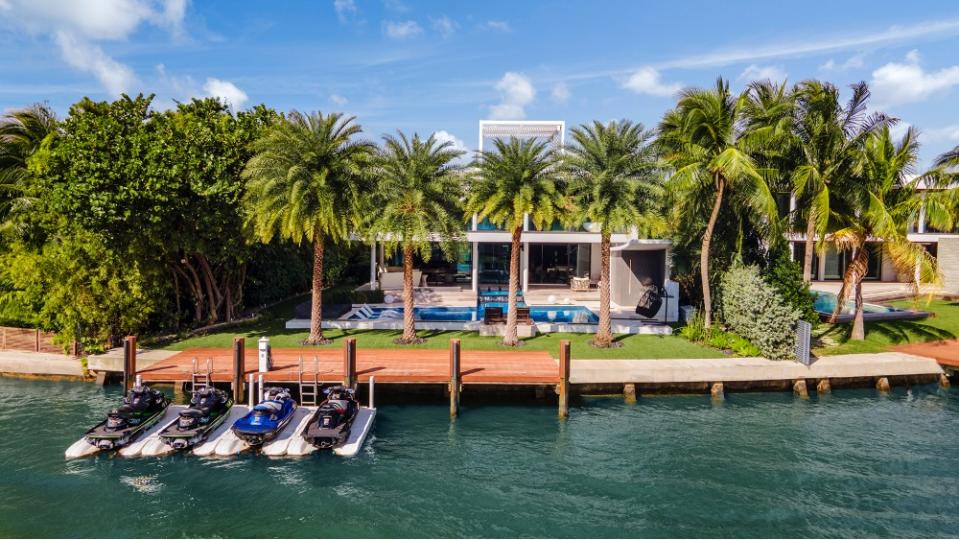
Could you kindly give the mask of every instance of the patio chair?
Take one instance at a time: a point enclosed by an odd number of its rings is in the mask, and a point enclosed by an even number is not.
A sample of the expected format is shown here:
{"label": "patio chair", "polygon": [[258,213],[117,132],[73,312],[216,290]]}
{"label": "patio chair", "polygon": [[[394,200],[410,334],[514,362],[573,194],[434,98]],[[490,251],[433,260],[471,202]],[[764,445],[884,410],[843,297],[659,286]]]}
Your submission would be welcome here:
{"label": "patio chair", "polygon": [[487,307],[484,311],[484,318],[483,323],[487,325],[492,324],[505,324],[506,320],[502,308],[498,307]]}

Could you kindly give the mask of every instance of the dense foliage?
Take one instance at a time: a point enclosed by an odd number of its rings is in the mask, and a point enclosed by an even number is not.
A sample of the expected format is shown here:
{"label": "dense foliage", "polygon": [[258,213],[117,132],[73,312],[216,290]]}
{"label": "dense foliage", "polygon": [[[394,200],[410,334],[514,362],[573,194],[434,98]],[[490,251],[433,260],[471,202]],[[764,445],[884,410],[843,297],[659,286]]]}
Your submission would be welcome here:
{"label": "dense foliage", "polygon": [[721,281],[722,294],[721,298],[722,320],[733,332],[746,338],[757,347],[766,358],[784,360],[795,358],[795,323],[801,315],[800,311],[787,304],[775,288],[764,281],[757,266],[747,266],[736,264],[726,272]]}

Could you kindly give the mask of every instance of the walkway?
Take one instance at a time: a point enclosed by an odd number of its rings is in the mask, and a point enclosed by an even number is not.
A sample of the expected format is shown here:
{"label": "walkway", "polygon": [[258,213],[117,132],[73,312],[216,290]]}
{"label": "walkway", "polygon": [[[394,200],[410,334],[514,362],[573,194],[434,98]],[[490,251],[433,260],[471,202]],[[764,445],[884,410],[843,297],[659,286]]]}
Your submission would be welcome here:
{"label": "walkway", "polygon": [[[558,380],[558,364],[549,353],[542,351],[477,351],[463,350],[460,355],[463,384],[493,384],[526,385],[556,384]],[[359,381],[364,382],[374,375],[378,383],[422,384],[445,383],[450,380],[450,366],[449,351],[440,349],[361,349],[356,352],[356,371]],[[273,370],[265,374],[265,381],[280,383],[297,382],[301,357],[303,362],[305,375],[311,377],[315,371],[323,382],[343,381],[344,365],[343,351],[339,349],[305,349],[273,349]],[[228,349],[191,349],[177,354],[138,371],[145,382],[190,382],[194,358],[200,371],[205,371],[208,359],[211,363],[213,381],[232,381],[232,351]],[[246,350],[244,362],[244,374],[256,373],[258,363],[257,350]]]}
{"label": "walkway", "polygon": [[80,359],[65,355],[59,354],[43,353],[6,350],[0,352],[0,373],[35,375],[50,375],[79,377],[83,375]]}
{"label": "walkway", "polygon": [[723,382],[770,381],[788,381],[800,379],[855,378],[938,375],[943,372],[934,359],[894,352],[892,353],[839,355],[819,358],[809,367],[790,361],[773,361],[761,358],[679,359],[647,360],[573,360],[570,379],[573,384],[653,383],[672,384]]}
{"label": "walkway", "polygon": [[959,340],[949,340],[947,341],[942,341],[923,343],[916,343],[912,344],[895,346],[894,350],[906,353],[933,358],[942,366],[954,369],[959,369]]}

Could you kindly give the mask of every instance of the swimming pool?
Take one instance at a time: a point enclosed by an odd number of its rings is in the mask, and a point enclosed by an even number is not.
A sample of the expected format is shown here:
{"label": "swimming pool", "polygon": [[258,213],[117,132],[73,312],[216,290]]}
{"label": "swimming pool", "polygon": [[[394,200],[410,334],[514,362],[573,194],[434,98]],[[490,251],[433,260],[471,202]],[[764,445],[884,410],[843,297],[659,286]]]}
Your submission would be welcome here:
{"label": "swimming pool", "polygon": [[[551,323],[596,324],[598,320],[598,316],[588,308],[581,306],[529,306],[530,315],[534,322]],[[414,307],[414,316],[417,321],[449,321],[464,322],[482,320],[483,314],[483,309],[470,306],[456,307],[442,307]],[[355,313],[349,316],[347,320],[378,320],[403,319],[404,307],[371,307],[372,317],[364,318]],[[484,306],[502,307],[506,312],[506,303],[485,303]]]}
{"label": "swimming pool", "polygon": [[[863,307],[864,315],[864,320],[894,320],[926,318],[929,314],[925,312],[905,310],[877,304],[864,303]],[[822,318],[831,316],[837,304],[837,295],[829,292],[821,291],[812,291],[815,298],[815,308]],[[855,301],[850,299],[846,301],[839,318],[839,322],[845,322],[851,320],[855,313]]]}

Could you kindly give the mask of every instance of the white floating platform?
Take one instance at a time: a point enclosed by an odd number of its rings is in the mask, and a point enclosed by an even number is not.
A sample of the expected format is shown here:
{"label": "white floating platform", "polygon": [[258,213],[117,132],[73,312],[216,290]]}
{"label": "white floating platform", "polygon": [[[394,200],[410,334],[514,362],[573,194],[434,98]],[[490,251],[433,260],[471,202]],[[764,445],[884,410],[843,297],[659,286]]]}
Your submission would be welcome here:
{"label": "white floating platform", "polygon": [[[171,405],[166,410],[159,420],[150,428],[137,439],[132,442],[118,451],[119,454],[125,457],[132,457],[139,456],[144,446],[152,440],[157,440],[156,435],[178,417],[179,411],[185,408],[185,406],[177,405]],[[85,438],[81,438],[70,446],[65,453],[66,459],[73,459],[91,456],[101,451],[101,450],[88,443]]]}
{"label": "white floating platform", "polygon": [[317,407],[313,406],[300,406],[294,412],[293,417],[276,439],[262,446],[261,451],[264,455],[272,457],[281,457],[287,455],[288,450],[291,443],[294,439],[298,437],[302,440],[301,435],[307,424],[310,418],[315,411]]}
{"label": "white floating platform", "polygon": [[334,448],[333,450],[336,455],[346,457],[352,457],[358,454],[364,443],[374,423],[376,412],[376,408],[361,407],[353,424],[347,441],[341,445]]}
{"label": "white floating platform", "polygon": [[[248,448],[247,444],[236,437],[230,429],[235,422],[249,411],[248,405],[233,405],[227,417],[207,438],[204,442],[194,447],[192,451],[194,455],[202,457],[216,455],[235,455]],[[223,454],[217,452],[218,448],[221,443],[223,444],[222,448]]]}

